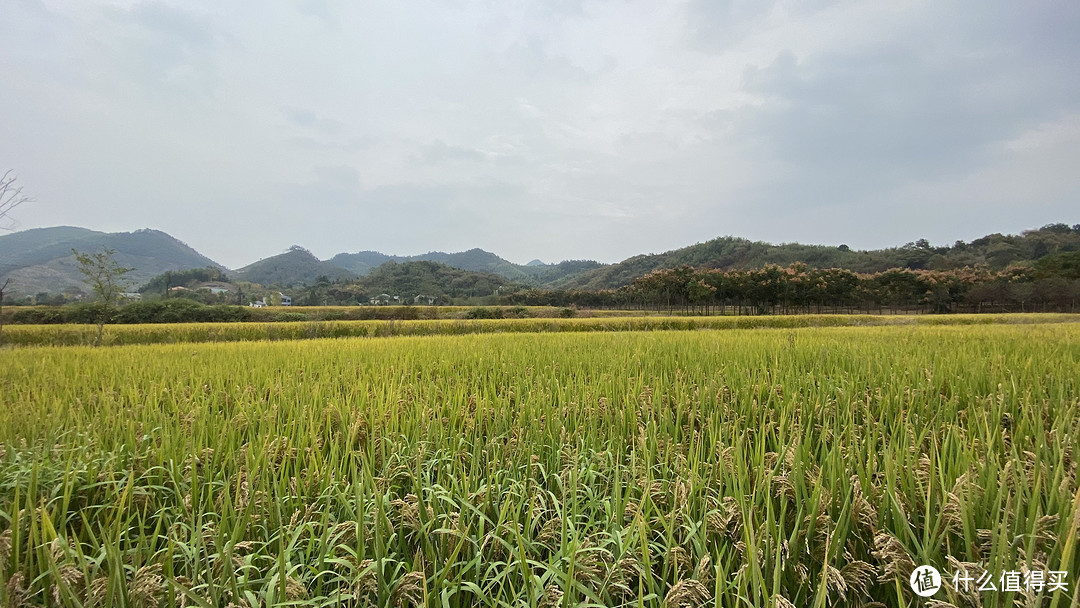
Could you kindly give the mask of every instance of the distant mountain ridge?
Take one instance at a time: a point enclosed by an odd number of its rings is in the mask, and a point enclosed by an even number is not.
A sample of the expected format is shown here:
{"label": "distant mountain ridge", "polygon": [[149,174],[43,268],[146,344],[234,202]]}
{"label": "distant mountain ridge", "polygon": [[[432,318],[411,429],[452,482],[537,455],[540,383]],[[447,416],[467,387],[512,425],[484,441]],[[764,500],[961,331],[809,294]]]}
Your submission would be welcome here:
{"label": "distant mountain ridge", "polygon": [[293,246],[284,253],[263,259],[230,273],[233,279],[268,285],[294,286],[314,283],[320,277],[325,276],[332,281],[356,279],[358,275],[327,261],[321,261],[309,251],[299,246]]}
{"label": "distant mountain ridge", "polygon": [[[774,244],[728,236],[657,254],[638,255],[612,265],[586,260],[570,260],[548,265],[536,260],[521,266],[479,248],[455,253],[433,252],[410,256],[390,255],[374,251],[338,254],[324,261],[296,245],[287,251],[227,273],[231,278],[269,286],[294,287],[313,285],[321,278],[349,281],[366,276],[388,263],[435,262],[461,270],[494,274],[514,284],[553,289],[599,290],[619,288],[648,273],[684,265],[726,270],[758,268],[768,264],[787,266],[796,262],[819,268],[841,268],[870,274],[891,268],[944,269],[977,266],[1002,269],[1012,264],[1031,264],[1052,254],[1080,251],[1080,225],[1052,224],[1016,235],[993,234],[971,241],[936,247],[921,239],[900,247],[863,251],[852,250],[846,246]],[[0,281],[11,278],[8,293],[25,295],[84,290],[71,250],[92,251],[107,247],[115,250],[118,263],[132,268],[133,288],[164,272],[204,267],[225,268],[162,231],[146,229],[127,233],[105,233],[77,227],[63,226],[28,230],[0,236]]]}
{"label": "distant mountain ridge", "polygon": [[364,251],[356,253],[341,253],[330,259],[330,263],[361,276],[365,276],[386,262],[393,261],[398,263],[420,261],[433,261],[464,270],[492,273],[513,281],[527,280],[536,276],[536,266],[521,266],[508,261],[494,254],[478,248],[474,248],[463,252],[454,253],[434,252],[410,256],[389,255],[373,251]]}
{"label": "distant mountain ridge", "polygon": [[209,266],[219,268],[224,267],[166,233],[149,229],[120,233],[107,233],[76,227],[62,226],[26,230],[0,237],[0,281],[11,279],[10,292],[29,295],[41,292],[54,293],[84,290],[83,279],[71,250],[90,252],[107,248],[115,251],[114,259],[122,266],[134,269],[124,277],[130,280],[132,289],[166,271]]}

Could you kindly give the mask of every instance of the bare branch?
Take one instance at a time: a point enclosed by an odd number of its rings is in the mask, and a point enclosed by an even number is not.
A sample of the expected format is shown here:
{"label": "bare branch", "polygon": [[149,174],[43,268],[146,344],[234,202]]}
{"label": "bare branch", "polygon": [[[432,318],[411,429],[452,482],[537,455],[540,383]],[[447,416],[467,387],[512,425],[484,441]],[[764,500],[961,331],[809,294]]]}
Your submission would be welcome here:
{"label": "bare branch", "polygon": [[12,170],[7,170],[0,179],[0,229],[12,231],[16,226],[15,222],[9,216],[10,212],[21,204],[34,200],[29,196],[24,194],[22,186],[16,185],[17,177]]}

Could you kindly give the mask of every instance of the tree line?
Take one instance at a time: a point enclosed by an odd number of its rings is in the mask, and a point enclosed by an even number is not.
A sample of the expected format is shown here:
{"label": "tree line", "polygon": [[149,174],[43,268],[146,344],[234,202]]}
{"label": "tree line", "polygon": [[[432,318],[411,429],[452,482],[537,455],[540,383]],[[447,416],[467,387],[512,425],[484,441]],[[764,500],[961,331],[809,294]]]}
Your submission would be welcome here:
{"label": "tree line", "polygon": [[1070,252],[1034,266],[1016,266],[997,271],[970,267],[952,270],[930,270],[899,268],[875,273],[860,273],[838,268],[812,268],[800,262],[785,267],[770,265],[754,269],[722,270],[684,266],[651,272],[618,289],[593,291],[528,289],[504,296],[500,303],[519,305],[573,306],[593,308],[635,308],[710,314],[790,314],[832,312],[1029,312],[1077,312],[1080,308],[1080,252]]}

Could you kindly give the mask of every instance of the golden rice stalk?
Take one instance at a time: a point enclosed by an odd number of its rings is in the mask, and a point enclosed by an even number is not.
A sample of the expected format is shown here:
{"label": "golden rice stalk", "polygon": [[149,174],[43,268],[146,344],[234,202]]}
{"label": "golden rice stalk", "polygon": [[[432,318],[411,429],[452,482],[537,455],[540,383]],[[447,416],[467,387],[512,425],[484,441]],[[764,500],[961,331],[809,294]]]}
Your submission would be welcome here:
{"label": "golden rice stalk", "polygon": [[689,572],[692,566],[692,559],[686,550],[679,546],[675,546],[668,550],[665,559],[666,563],[681,577],[682,574]]}
{"label": "golden rice stalk", "polygon": [[1,533],[0,534],[0,564],[5,564],[11,555],[12,541],[12,531],[10,528]]}
{"label": "golden rice stalk", "polygon": [[664,608],[697,608],[703,606],[712,599],[712,595],[709,589],[705,585],[698,581],[693,579],[684,579],[672,587],[666,596],[663,602]]}
{"label": "golden rice stalk", "polygon": [[607,576],[607,569],[612,558],[611,553],[604,549],[598,549],[587,540],[574,552],[574,579],[583,586],[593,590],[599,590]]}
{"label": "golden rice stalk", "polygon": [[827,589],[841,596],[846,595],[848,588],[847,583],[840,570],[829,564],[825,564],[825,584]]}
{"label": "golden rice stalk", "polygon": [[815,520],[815,534],[821,543],[828,543],[829,540],[835,529],[835,523],[828,513],[820,513]]}
{"label": "golden rice stalk", "polygon": [[849,589],[856,595],[864,595],[868,593],[873,583],[873,580],[876,573],[876,568],[870,563],[860,560],[855,560],[847,563],[840,569],[840,573]]}
{"label": "golden rice stalk", "polygon": [[370,559],[365,559],[357,565],[358,576],[354,582],[352,590],[353,595],[358,598],[366,598],[371,599],[376,597],[378,589],[376,574],[374,568],[374,561]]}
{"label": "golden rice stalk", "polygon": [[993,549],[993,530],[980,528],[976,530],[977,545],[975,546],[976,550],[976,554],[980,556],[991,554]]}
{"label": "golden rice stalk", "polygon": [[286,599],[290,601],[296,601],[306,599],[308,598],[308,591],[305,585],[300,581],[292,577],[286,578],[285,593]]}
{"label": "golden rice stalk", "polygon": [[553,549],[561,542],[562,532],[562,520],[558,517],[550,517],[541,528],[536,537],[538,543],[547,547]]}
{"label": "golden rice stalk", "polygon": [[[414,494],[409,493],[404,499],[396,499],[391,502],[391,506],[398,511],[400,521],[404,527],[413,531],[418,532],[422,531],[423,523],[421,519],[420,505],[419,498]],[[434,520],[434,512],[431,506],[426,506],[427,521]]]}
{"label": "golden rice stalk", "polygon": [[110,585],[110,579],[106,575],[93,580],[88,587],[86,597],[86,602],[83,604],[88,608],[105,607],[105,603]]}
{"label": "golden rice stalk", "polygon": [[1018,547],[1018,566],[1020,571],[1026,575],[1029,570],[1036,571],[1042,571],[1051,570],[1048,566],[1048,557],[1046,553],[1038,550],[1034,551],[1032,555],[1028,555],[1024,547]]}
{"label": "golden rice stalk", "polygon": [[742,534],[742,513],[734,497],[727,496],[722,500],[721,511],[721,530],[732,540],[736,540],[740,538]]}
{"label": "golden rice stalk", "polygon": [[400,579],[391,593],[390,600],[390,604],[399,608],[407,606],[423,606],[425,593],[424,594],[425,576],[423,572],[414,571],[406,574]]}
{"label": "golden rice stalk", "polygon": [[[982,606],[981,592],[978,591],[974,585],[969,585],[966,591],[962,586],[958,588],[953,585],[953,581],[949,578],[944,576],[942,578],[942,585],[947,589],[955,593],[964,599],[964,603],[970,606]],[[946,558],[950,572],[967,572],[972,573],[982,571],[982,565],[971,562],[962,562],[950,554]]]}
{"label": "golden rice stalk", "polygon": [[876,559],[884,563],[883,570],[878,582],[887,583],[897,580],[906,583],[915,567],[915,564],[899,539],[887,532],[878,532],[874,539],[875,550],[871,553]]}
{"label": "golden rice stalk", "polygon": [[15,572],[9,579],[6,588],[9,605],[15,608],[22,608],[30,605],[28,602],[29,592],[23,585],[23,576],[21,572]]}
{"label": "golden rice stalk", "polygon": [[[81,595],[83,579],[83,572],[78,568],[69,564],[65,564],[58,568],[58,577],[59,581],[67,589],[77,596]],[[56,605],[64,605],[63,596],[60,585],[55,582],[50,586],[51,594]]]}
{"label": "golden rice stalk", "polygon": [[558,608],[562,606],[563,591],[557,587],[553,586],[548,586],[541,597],[538,604],[539,608]]}
{"label": "golden rice stalk", "polygon": [[164,580],[162,576],[162,565],[159,563],[145,566],[136,571],[129,585],[127,595],[132,604],[137,607],[156,608],[164,594],[165,588]]}
{"label": "golden rice stalk", "polygon": [[922,454],[919,459],[918,464],[914,471],[916,479],[918,482],[921,490],[925,493],[925,489],[930,486],[932,479],[931,460],[926,454]]}
{"label": "golden rice stalk", "polygon": [[706,553],[702,557],[695,568],[693,577],[697,580],[701,581],[704,585],[708,586],[712,583],[712,579],[715,572],[711,564],[711,559],[710,555]]}
{"label": "golden rice stalk", "polygon": [[788,500],[793,502],[797,499],[796,488],[787,474],[780,474],[772,478],[772,489],[774,496],[786,498]]}
{"label": "golden rice stalk", "polygon": [[681,509],[683,505],[685,505],[690,492],[690,487],[681,480],[676,481],[674,485],[674,499],[672,509],[674,511]]}
{"label": "golden rice stalk", "polygon": [[945,530],[955,533],[960,533],[963,529],[962,506],[962,500],[958,495],[952,492],[946,492],[946,499],[941,512],[941,518],[945,525]]}
{"label": "golden rice stalk", "polygon": [[876,528],[878,517],[877,509],[867,500],[862,491],[862,487],[858,475],[852,475],[850,479],[853,491],[852,512],[852,517],[858,527],[863,530],[872,534],[876,532]]}
{"label": "golden rice stalk", "polygon": [[[1055,528],[1057,527],[1060,517],[1056,514],[1041,516],[1036,522],[1033,533],[1034,534],[1037,547],[1046,547],[1052,544],[1058,540]],[[1074,518],[1075,521],[1080,521],[1080,512]]]}
{"label": "golden rice stalk", "polygon": [[635,587],[639,580],[645,576],[645,569],[636,557],[628,552],[625,556],[617,561],[611,572],[608,586],[616,596],[625,597],[632,597],[636,594]]}
{"label": "golden rice stalk", "polygon": [[735,449],[733,445],[725,448],[721,452],[721,461],[724,465],[726,469],[730,471],[734,469],[734,453]]}

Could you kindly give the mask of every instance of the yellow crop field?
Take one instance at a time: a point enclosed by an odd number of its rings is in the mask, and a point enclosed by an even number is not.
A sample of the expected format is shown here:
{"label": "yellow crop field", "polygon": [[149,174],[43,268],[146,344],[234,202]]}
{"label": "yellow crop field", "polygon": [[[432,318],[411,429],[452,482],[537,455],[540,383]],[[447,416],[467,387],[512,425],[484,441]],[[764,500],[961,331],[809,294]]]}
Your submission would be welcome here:
{"label": "yellow crop field", "polygon": [[[807,327],[745,328],[621,326],[568,332],[572,324],[646,323],[617,319],[497,321],[503,324],[560,323],[558,330],[351,338],[208,343],[19,347],[0,350],[0,604],[11,606],[724,606],[1076,606],[1080,567],[1080,492],[1077,481],[1080,438],[1080,324],[1059,322],[941,325],[920,321],[879,327]],[[924,564],[937,568],[945,582],[932,598],[919,598],[911,574]],[[992,577],[996,592],[952,582],[953,573]],[[186,326],[161,326],[161,332],[210,331]],[[12,327],[7,337],[46,329]],[[1033,571],[1046,573],[1042,586],[1031,585]]]}
{"label": "yellow crop field", "polygon": [[[127,324],[105,325],[102,343],[109,346],[140,344],[298,340],[324,338],[456,335],[487,333],[670,331],[722,329],[785,329],[808,327],[1017,324],[1045,323],[1080,323],[1080,314],[1046,313],[1042,314],[956,315],[847,315],[834,314],[808,315],[728,316],[609,316],[575,318],[439,319],[417,320],[359,320],[272,322],[230,322]],[[12,346],[62,346],[93,345],[97,335],[97,326],[81,324],[48,324],[44,325],[16,325],[3,328],[3,343]]]}

